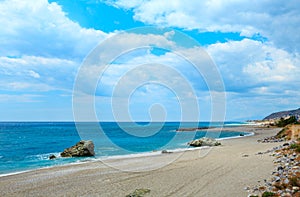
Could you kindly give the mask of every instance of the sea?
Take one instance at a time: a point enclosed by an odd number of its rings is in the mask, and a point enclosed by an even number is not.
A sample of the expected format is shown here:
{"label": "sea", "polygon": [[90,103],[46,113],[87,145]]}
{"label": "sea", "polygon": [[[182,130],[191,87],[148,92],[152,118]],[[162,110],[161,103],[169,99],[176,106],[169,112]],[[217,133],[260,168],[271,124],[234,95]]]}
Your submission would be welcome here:
{"label": "sea", "polygon": [[[179,128],[214,127],[220,128],[223,127],[244,125],[248,123],[240,122],[230,122],[220,123],[216,122],[184,123],[177,122],[153,123],[146,122],[130,123],[104,122],[96,123],[80,122],[82,123],[68,122],[0,122],[0,176],[31,170],[59,165],[63,165],[80,162],[105,159],[118,156],[136,156],[145,155],[154,151],[171,150],[185,150],[191,148],[186,144],[191,140],[203,137],[209,137],[218,139],[231,138],[250,135],[252,134],[242,131],[238,132],[230,131],[214,131],[198,130],[194,132],[189,131],[183,132],[175,132]],[[80,140],[92,140],[95,145],[95,157],[71,158],[64,158],[60,157],[60,153],[66,148],[73,146]],[[56,155],[56,159],[50,160],[49,155]]]}

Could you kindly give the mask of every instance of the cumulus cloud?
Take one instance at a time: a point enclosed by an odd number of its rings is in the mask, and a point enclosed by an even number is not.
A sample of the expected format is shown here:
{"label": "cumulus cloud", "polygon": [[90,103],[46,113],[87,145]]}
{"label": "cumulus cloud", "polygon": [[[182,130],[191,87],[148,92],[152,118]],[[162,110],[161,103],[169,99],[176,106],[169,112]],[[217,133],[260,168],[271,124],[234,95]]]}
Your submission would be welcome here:
{"label": "cumulus cloud", "polygon": [[0,2],[0,25],[2,28],[0,32],[0,86],[1,90],[18,92],[23,91],[44,91],[61,90],[71,92],[76,72],[82,60],[97,44],[109,35],[98,30],[83,28],[77,23],[69,19],[57,3],[50,3],[46,0],[30,1],[26,2],[14,0],[5,0]]}
{"label": "cumulus cloud", "polygon": [[[245,39],[241,41],[232,41],[225,43],[218,43],[208,46],[207,49],[220,69],[228,91],[239,92],[247,92],[258,88],[265,91],[273,87],[273,91],[281,91],[287,88],[293,89],[300,84],[298,78],[300,75],[300,57],[296,54],[291,54],[284,50],[276,48],[268,43],[261,43],[261,42],[248,39]],[[258,92],[263,93],[263,91],[256,91]]]}
{"label": "cumulus cloud", "polygon": [[300,58],[298,54],[292,54],[285,50],[276,48],[270,43],[264,43],[248,39],[240,41],[230,41],[226,43],[218,43],[208,46],[207,50],[218,66],[225,82],[227,98],[227,105],[228,111],[227,116],[233,119],[238,119],[242,120],[254,118],[262,118],[272,112],[279,111],[283,109],[289,109],[298,108],[300,103],[297,99],[300,94],[296,91],[300,85],[299,79],[300,73]]}
{"label": "cumulus cloud", "polygon": [[0,56],[20,56],[24,55],[33,56],[40,56],[62,58],[70,59],[71,58],[83,58],[93,47],[107,36],[107,34],[98,30],[82,28],[80,25],[70,20],[62,10],[58,4],[54,3],[48,3],[47,0],[28,1],[8,0],[0,1],[0,26],[2,27],[0,33],[1,43],[0,52]]}
{"label": "cumulus cloud", "polygon": [[[150,48],[148,53],[142,50],[130,50],[143,45],[154,45],[174,49],[194,61],[204,63],[208,61],[207,57],[200,55],[198,47],[178,47],[172,40],[175,34],[173,30],[162,35],[156,34],[131,32],[113,40],[113,44],[100,49],[107,53],[96,53],[98,59],[113,60],[112,53],[128,51],[127,55],[118,57],[110,66],[102,77],[102,86],[98,87],[97,94],[103,96],[111,96],[111,90],[120,79],[123,74],[142,64],[161,64],[168,65],[176,70],[186,78],[197,91],[199,98],[204,103],[208,100],[206,80],[213,81],[217,88],[223,81],[217,80],[210,74],[218,72],[210,68],[219,69],[225,82],[229,97],[229,107],[240,106],[242,110],[244,105],[255,106],[254,101],[269,102],[274,102],[289,106],[288,100],[274,97],[284,95],[296,104],[300,103],[287,95],[291,94],[298,95],[294,90],[299,87],[300,65],[299,53],[300,49],[300,3],[294,0],[288,2],[260,1],[248,2],[232,0],[226,1],[205,0],[201,1],[161,1],[157,0],[143,1],[128,1],[118,0],[109,2],[121,8],[130,9],[134,12],[134,19],[150,24],[189,29],[196,29],[200,31],[229,32],[237,32],[249,38],[239,41],[229,41],[225,43],[217,43],[207,46],[207,50],[216,63],[218,68],[210,64],[200,70],[207,75],[194,75],[195,70],[189,68],[185,62],[170,52],[165,52],[153,55]],[[4,0],[0,2],[0,24],[2,28],[0,32],[0,90],[13,94],[0,94],[0,100],[10,100],[31,102],[36,100],[38,92],[61,91],[68,96],[72,89],[77,70],[83,58],[100,42],[110,35],[98,30],[83,28],[77,23],[69,19],[57,3],[49,3],[45,0],[31,1]],[[177,76],[170,77],[165,69],[156,68],[138,70],[129,78],[124,78],[121,85],[123,89],[134,87],[133,81],[151,79],[155,74],[159,78],[170,79],[169,83],[188,96],[190,92],[185,92],[181,79]],[[163,99],[175,96],[167,92],[162,91],[163,87],[145,85],[135,95],[142,99],[134,101],[144,101],[145,96],[150,94],[156,98]],[[88,81],[100,78],[97,74],[99,70],[98,65],[90,65],[82,77],[87,79],[86,83],[82,84],[82,89],[88,90],[92,85]],[[252,40],[254,35],[262,35],[268,39],[263,42]],[[29,97],[28,93],[32,93],[33,97]]]}
{"label": "cumulus cloud", "polygon": [[[206,82],[213,84],[213,90],[220,91],[215,84],[222,81],[215,77],[216,70],[209,57],[201,48],[193,46],[191,47],[184,47],[187,43],[182,41],[177,43],[171,39],[176,33],[171,31],[163,34],[156,34],[152,31],[144,31],[143,34],[136,32],[129,32],[111,37],[112,42],[105,43],[94,50],[86,60],[80,69],[75,88],[75,97],[74,102],[82,102],[81,98],[77,98],[77,91],[92,95],[96,94],[99,97],[110,97],[119,104],[116,110],[125,109],[124,116],[127,109],[124,106],[128,100],[137,105],[134,108],[135,111],[156,102],[165,105],[169,109],[178,105],[178,98],[180,103],[186,109],[197,109],[197,103],[195,103],[198,98],[209,97],[210,94]],[[210,105],[212,101],[210,98],[202,102],[203,105]],[[199,115],[190,111],[188,118],[197,117]],[[197,70],[196,66],[191,63],[200,63],[202,67]],[[129,119],[127,116],[120,119],[124,121]],[[78,97],[87,96],[83,94],[78,94]],[[91,99],[86,103],[91,103],[95,101]],[[212,77],[207,82],[205,77]],[[178,116],[171,113],[170,117]],[[81,110],[86,109],[90,107],[82,107]],[[124,113],[117,113],[123,115]]]}
{"label": "cumulus cloud", "polygon": [[[176,33],[171,31],[161,35],[152,33],[142,34],[135,32],[124,33],[110,38],[112,41],[105,42],[95,49],[85,61],[83,65],[80,69],[80,73],[77,79],[79,89],[93,94],[95,90],[95,85],[101,77],[101,85],[97,92],[101,95],[111,95],[111,91],[106,91],[116,85],[123,75],[128,74],[139,66],[147,64],[152,64],[151,69],[144,67],[137,72],[130,78],[122,83],[125,89],[130,89],[130,82],[136,80],[144,80],[148,77],[148,81],[155,81],[155,79],[168,79],[171,81],[173,76],[164,69],[163,65],[167,66],[180,74],[182,79],[173,80],[173,86],[181,87],[180,83],[184,80],[188,80],[190,84],[198,90],[208,90],[207,83],[209,83],[210,88],[213,90],[219,89],[221,91],[222,84],[216,67],[213,63],[209,56],[204,50],[199,47],[194,46],[190,47],[183,47],[187,44],[186,42],[180,43],[175,42],[172,38]],[[182,87],[182,92],[186,89]]]}
{"label": "cumulus cloud", "polygon": [[197,29],[201,31],[239,32],[244,36],[251,37],[256,34],[260,34],[276,44],[276,46],[292,51],[300,51],[300,36],[298,32],[300,32],[300,5],[298,0],[292,0],[287,2],[283,1],[275,1],[270,0],[262,1],[258,0],[245,2],[240,0],[211,0],[197,1],[199,0],[183,1],[179,0],[169,1],[152,0],[148,1],[133,1],[118,0],[113,1],[114,5],[126,9],[132,9],[135,14],[134,16],[135,20],[139,20],[148,24],[189,29]]}

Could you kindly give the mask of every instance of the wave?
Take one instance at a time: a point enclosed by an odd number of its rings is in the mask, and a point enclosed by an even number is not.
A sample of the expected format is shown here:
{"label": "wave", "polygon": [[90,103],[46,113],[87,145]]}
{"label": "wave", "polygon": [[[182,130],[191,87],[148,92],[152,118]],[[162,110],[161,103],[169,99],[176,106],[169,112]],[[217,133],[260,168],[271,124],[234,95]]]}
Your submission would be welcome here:
{"label": "wave", "polygon": [[247,122],[235,122],[233,123],[225,123],[224,125],[225,127],[232,126],[242,126],[249,125],[249,123]]}
{"label": "wave", "polygon": [[227,137],[221,138],[216,139],[218,140],[222,140],[233,139],[246,137],[253,136],[256,134],[253,132],[244,132],[244,136],[240,136],[242,135],[238,136]]}
{"label": "wave", "polygon": [[33,169],[31,170],[26,170],[22,171],[12,172],[8,173],[0,174],[0,177],[10,176],[13,175],[20,174],[32,171],[36,170],[37,169]]}
{"label": "wave", "polygon": [[[134,153],[130,154],[123,155],[105,156],[97,157],[93,159],[91,159],[89,160],[97,161],[113,159],[120,159],[131,158],[135,158],[149,156],[161,155],[163,150],[173,153],[177,153],[181,152],[197,150],[210,148],[212,147],[204,146],[202,147],[192,147],[178,148],[164,149],[160,150],[156,150],[149,152]],[[242,136],[225,137],[221,138],[217,138],[218,141],[230,139],[240,138],[252,136],[256,133],[252,132],[244,132],[244,135]],[[180,144],[183,145],[187,145],[185,144]]]}
{"label": "wave", "polygon": [[57,158],[58,158],[62,157],[60,156],[60,152],[55,152],[53,153],[46,153],[34,155],[29,155],[25,158],[32,160],[49,160],[49,156],[52,155],[53,155]]}

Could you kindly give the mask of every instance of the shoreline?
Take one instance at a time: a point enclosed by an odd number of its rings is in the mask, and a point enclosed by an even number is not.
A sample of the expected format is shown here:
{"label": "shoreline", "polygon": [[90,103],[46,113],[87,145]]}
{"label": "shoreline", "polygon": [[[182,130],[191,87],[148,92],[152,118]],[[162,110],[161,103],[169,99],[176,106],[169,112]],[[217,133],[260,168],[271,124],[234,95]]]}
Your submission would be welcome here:
{"label": "shoreline", "polygon": [[[98,158],[89,157],[83,158],[87,160],[78,160],[74,162],[48,166],[31,169],[24,170],[0,174],[0,178],[3,177],[20,174],[29,172],[37,170],[48,169],[55,167],[61,167],[70,165],[78,165],[91,162],[99,162],[107,160],[122,159],[126,159],[144,157],[149,157],[158,155],[162,154],[166,154],[161,152],[164,150],[152,150],[154,151],[137,153],[123,155],[103,156],[102,156]],[[254,135],[256,134],[252,131],[242,131],[239,129],[245,129],[244,126],[235,126],[231,127],[222,127],[224,128],[213,127],[205,129],[205,130],[215,132],[213,131],[220,132],[220,129],[222,129],[222,132],[233,132],[231,131],[238,132],[244,132],[248,134],[241,136],[226,137],[220,138],[215,139],[219,141],[234,139],[249,137]],[[201,147],[190,147],[192,146],[184,148],[164,149],[170,153],[180,153],[188,151],[194,151],[207,148],[209,148],[205,146]],[[178,132],[191,132],[189,131],[175,131]]]}
{"label": "shoreline", "polygon": [[[21,195],[39,195],[51,191],[49,195],[53,196],[74,195],[95,195],[103,194],[103,196],[124,196],[138,188],[149,188],[151,191],[149,196],[164,196],[168,195],[172,196],[181,195],[195,195],[194,190],[203,192],[196,196],[219,196],[217,192],[222,192],[222,196],[227,196],[231,195],[240,196],[247,196],[247,192],[242,189],[249,185],[255,185],[257,181],[269,177],[273,165],[271,156],[265,155],[254,155],[260,151],[265,151],[281,143],[266,144],[258,143],[257,139],[275,134],[280,129],[270,128],[272,129],[252,127],[246,127],[232,127],[237,131],[249,132],[250,131],[255,133],[255,135],[249,136],[244,136],[233,139],[222,140],[222,146],[218,147],[197,149],[192,149],[191,151],[177,152],[170,154],[162,154],[159,150],[157,155],[140,157],[108,159],[105,161],[91,161],[68,164],[61,166],[53,166],[0,177],[0,196]],[[80,185],[85,181],[89,182],[89,185]],[[186,183],[182,183],[183,177]],[[249,155],[244,158],[243,155]]]}

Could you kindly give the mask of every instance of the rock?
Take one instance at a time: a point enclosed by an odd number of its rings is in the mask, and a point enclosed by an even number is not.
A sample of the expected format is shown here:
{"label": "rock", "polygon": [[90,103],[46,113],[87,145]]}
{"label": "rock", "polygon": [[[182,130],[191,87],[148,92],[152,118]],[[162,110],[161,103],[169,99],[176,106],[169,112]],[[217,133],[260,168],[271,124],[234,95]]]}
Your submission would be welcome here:
{"label": "rock", "polygon": [[293,191],[287,188],[285,191],[288,193],[291,193]]}
{"label": "rock", "polygon": [[283,182],[285,184],[289,184],[289,180],[288,179],[284,179]]}
{"label": "rock", "polygon": [[293,196],[289,193],[282,193],[282,195],[280,196],[287,197],[291,197]]}
{"label": "rock", "polygon": [[221,143],[214,139],[210,138],[202,137],[204,138],[197,139],[192,141],[188,143],[188,145],[196,147],[205,146],[217,146],[221,145]]}
{"label": "rock", "polygon": [[277,169],[277,171],[285,169],[281,166],[280,165]]}
{"label": "rock", "polygon": [[250,194],[246,197],[258,197],[258,195],[254,194]]}
{"label": "rock", "polygon": [[166,150],[162,150],[161,153],[166,154],[168,154],[173,153],[173,152]]}
{"label": "rock", "polygon": [[60,155],[63,157],[78,157],[93,156],[95,155],[94,148],[94,143],[90,140],[86,141],[82,140],[75,145],[71,147],[64,150]]}
{"label": "rock", "polygon": [[135,191],[125,196],[128,197],[143,197],[145,194],[150,193],[150,189],[136,189]]}
{"label": "rock", "polygon": [[56,156],[52,154],[49,156],[50,161],[51,160],[54,159],[56,159]]}
{"label": "rock", "polygon": [[243,190],[250,190],[250,187],[248,186],[243,188],[245,189]]}
{"label": "rock", "polygon": [[260,191],[265,191],[266,189],[266,187],[264,186],[262,186],[260,187],[259,188]]}
{"label": "rock", "polygon": [[279,178],[281,177],[275,176],[274,178],[275,182],[280,182],[281,179]]}
{"label": "rock", "polygon": [[292,189],[294,190],[298,190],[296,191],[300,190],[300,188],[296,186],[293,186]]}

